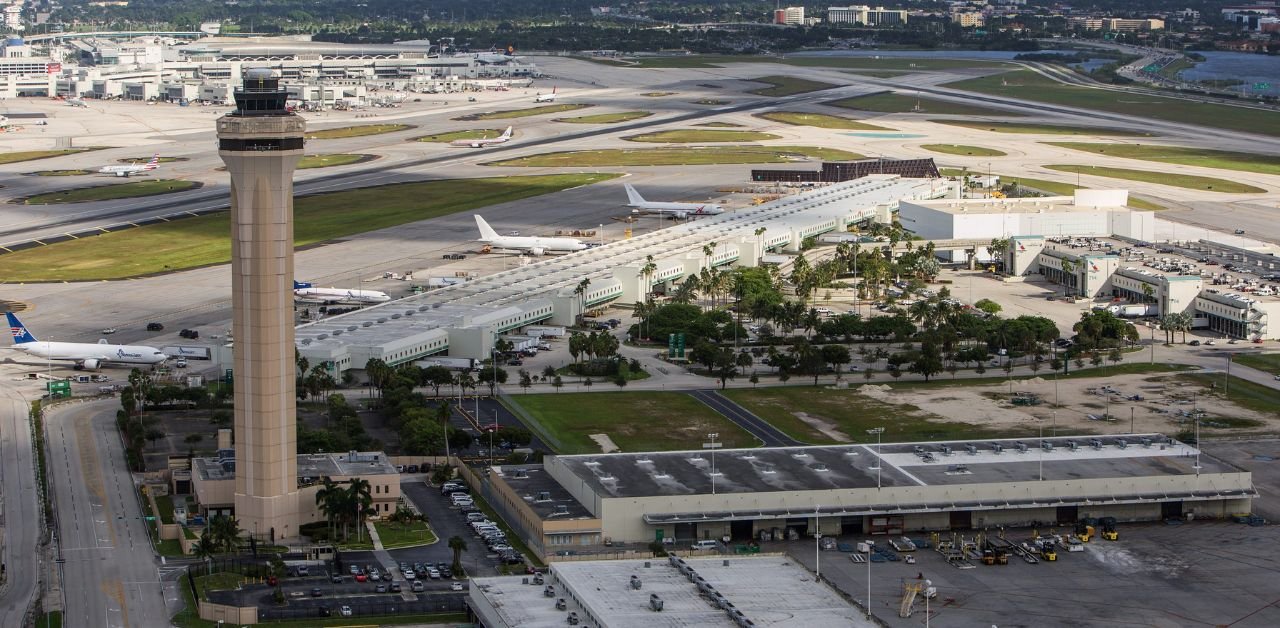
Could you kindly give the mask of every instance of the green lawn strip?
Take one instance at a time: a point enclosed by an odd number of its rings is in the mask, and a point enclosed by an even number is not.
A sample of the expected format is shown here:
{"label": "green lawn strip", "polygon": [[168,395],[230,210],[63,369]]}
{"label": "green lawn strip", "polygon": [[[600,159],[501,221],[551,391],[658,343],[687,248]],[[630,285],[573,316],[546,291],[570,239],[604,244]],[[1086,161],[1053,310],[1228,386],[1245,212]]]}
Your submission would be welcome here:
{"label": "green lawn strip", "polygon": [[[1242,408],[1268,415],[1280,414],[1280,391],[1233,376],[1227,376],[1223,374],[1186,374],[1178,377],[1183,381],[1199,385],[1212,392],[1201,391],[1202,396],[1198,406],[1212,412],[1214,407],[1213,399],[1224,399]],[[1224,380],[1227,385],[1227,392],[1223,393]]]}
{"label": "green lawn strip", "polygon": [[446,143],[458,140],[491,139],[499,136],[503,133],[504,129],[469,129],[442,133],[412,138],[410,141],[439,143]]}
{"label": "green lawn strip", "polygon": [[80,176],[94,173],[90,170],[76,169],[68,169],[66,170],[57,170],[39,171],[27,173],[34,176]]}
{"label": "green lawn strip", "polygon": [[962,120],[932,119],[928,122],[1008,134],[1037,134],[1128,137],[1142,137],[1152,135],[1143,132],[1110,128],[1073,126],[1033,123],[1001,122]]}
{"label": "green lawn strip", "polygon": [[745,125],[733,123],[718,121],[701,123],[693,125],[698,127],[719,128],[739,128]]}
{"label": "green lawn strip", "polygon": [[1193,175],[1131,169],[1069,164],[1044,165],[1048,169],[1061,172],[1091,176],[1096,176],[1164,185],[1188,189],[1210,191],[1222,193],[1263,193],[1267,190],[1250,185],[1222,179]]}
{"label": "green lawn strip", "polygon": [[998,68],[1011,67],[1003,63],[982,60],[898,57],[854,57],[820,56],[804,57],[800,56],[780,57],[773,56],[685,55],[681,56],[647,57],[631,59],[630,67],[647,68],[713,68],[724,64],[743,63],[769,63],[805,67],[828,67],[848,69],[918,71],[980,68]]}
{"label": "green lawn strip", "polygon": [[[116,162],[127,164],[144,164],[152,159],[152,156],[142,156],[138,157],[134,157],[117,159]],[[189,158],[185,157],[160,156],[158,159],[158,163],[169,163],[189,161]]]}
{"label": "green lawn strip", "polygon": [[36,628],[62,628],[62,611],[50,611],[43,614],[37,621]]}
{"label": "green lawn strip", "polygon": [[246,579],[241,574],[230,572],[216,572],[207,575],[199,576],[194,578],[197,591],[200,593],[202,600],[208,601],[207,591],[213,591],[234,590],[240,586]]}
{"label": "green lawn strip", "polygon": [[[997,431],[975,424],[945,421],[912,405],[885,403],[860,394],[855,387],[843,390],[800,387],[725,390],[727,396],[796,439],[815,444],[827,444],[839,442],[867,442],[866,429],[885,427],[884,440],[890,442],[906,442],[936,440],[950,440],[1027,435],[1026,431],[1012,430],[1008,432]],[[851,440],[842,441],[829,437],[797,416],[797,410],[831,424]]]}
{"label": "green lawn strip", "polygon": [[1163,205],[1137,197],[1130,193],[1128,200],[1128,206],[1137,209],[1153,211],[1159,211],[1167,209],[1167,207]]}
{"label": "green lawn strip", "polygon": [[174,508],[172,495],[161,495],[155,497],[156,506],[159,512],[158,513],[161,523],[168,524],[174,523]]}
{"label": "green lawn strip", "polygon": [[54,150],[32,151],[23,151],[4,153],[0,153],[0,165],[28,161],[50,158],[81,153],[93,150],[98,150],[105,147],[99,147],[95,148],[85,148]]}
{"label": "green lawn strip", "polygon": [[582,109],[594,106],[589,104],[557,104],[514,110],[506,110],[474,114],[453,118],[458,121],[477,121],[507,119],[520,118],[555,113],[560,113]]}
{"label": "green lawn strip", "polygon": [[1280,353],[1273,353],[1269,354],[1247,354],[1234,357],[1234,362],[1269,373],[1273,375],[1280,375]]}
{"label": "green lawn strip", "polygon": [[1201,125],[1280,137],[1280,116],[1269,110],[1254,109],[1103,89],[1066,85],[1028,70],[1021,70],[949,83],[943,86],[991,96],[1004,96],[1026,100],[1098,110],[1181,123]]}
{"label": "green lawn strip", "polygon": [[1007,153],[995,149],[973,146],[949,144],[924,144],[920,148],[934,152],[952,155],[984,157],[997,157],[1006,156]]}
{"label": "green lawn strip", "polygon": [[302,158],[297,165],[297,169],[309,169],[342,166],[354,164],[372,160],[377,157],[372,155],[360,154],[322,154],[318,155],[307,155]]}
{"label": "green lawn strip", "polygon": [[318,140],[350,138],[384,134],[402,131],[414,128],[413,125],[401,124],[373,124],[369,125],[359,125],[320,130],[314,130],[307,133],[307,139],[314,139]]}
{"label": "green lawn strip", "polygon": [[1280,155],[1270,155],[1230,151],[1213,150],[1178,146],[1068,142],[1042,142],[1054,146],[1101,155],[1148,161],[1276,175],[1280,175]]}
{"label": "green lawn strip", "polygon": [[762,88],[748,91],[747,93],[764,96],[787,96],[836,88],[835,84],[794,77],[779,75],[771,75],[746,80],[750,82],[770,84],[770,87]]}
{"label": "green lawn strip", "polygon": [[891,70],[845,70],[845,72],[850,74],[886,79],[895,78],[913,73],[909,70],[901,70],[897,71]]}
{"label": "green lawn strip", "polygon": [[[306,246],[352,235],[540,195],[614,178],[616,174],[570,174],[429,181],[388,185],[300,197],[295,202],[295,246]],[[226,212],[127,229],[2,255],[7,282],[66,281],[117,279],[222,263],[230,260],[229,217]]]}
{"label": "green lawn strip", "polygon": [[626,141],[653,143],[695,143],[718,142],[747,142],[780,139],[781,136],[763,132],[744,130],[683,129],[654,132],[631,136],[623,137]]}
{"label": "green lawn strip", "polygon": [[647,92],[640,94],[641,96],[655,98],[659,97],[663,97],[677,94],[677,92],[656,91],[654,92]]}
{"label": "green lawn strip", "polygon": [[437,536],[427,522],[416,521],[405,524],[390,522],[374,522],[382,545],[386,549],[397,549],[431,544],[437,542]]}
{"label": "green lawn strip", "polygon": [[906,94],[885,92],[825,102],[826,105],[850,109],[886,113],[908,113],[979,116],[1019,117],[1018,113],[1005,110],[944,100],[927,98]]}
{"label": "green lawn strip", "polygon": [[850,161],[865,158],[858,154],[836,149],[796,146],[713,146],[707,147],[672,148],[610,149],[546,153],[484,164],[496,166],[543,167],[650,166],[735,164],[780,163],[793,163],[799,158],[828,161]]}
{"label": "green lawn strip", "polygon": [[[565,447],[564,454],[600,453],[600,446],[590,438],[590,434],[607,434],[622,451],[627,452],[697,449],[707,433],[718,432],[726,448],[756,447],[758,443],[755,438],[710,408],[682,392],[641,392],[561,393],[514,396],[511,400],[521,406]],[[599,382],[595,386],[608,386],[607,382]]]}
{"label": "green lawn strip", "polygon": [[881,126],[873,125],[842,117],[818,113],[778,111],[758,114],[754,114],[759,118],[796,126],[807,126],[830,129],[849,130],[885,131],[893,130]]}
{"label": "green lawn strip", "polygon": [[20,200],[21,204],[34,205],[57,204],[126,199],[152,196],[187,191],[203,186],[200,182],[181,180],[158,179],[119,184],[63,190],[31,196]]}
{"label": "green lawn strip", "polygon": [[554,119],[553,122],[580,124],[611,124],[631,121],[644,118],[653,115],[651,112],[637,111],[632,111],[628,112],[610,113],[592,115],[569,118],[562,118]]}

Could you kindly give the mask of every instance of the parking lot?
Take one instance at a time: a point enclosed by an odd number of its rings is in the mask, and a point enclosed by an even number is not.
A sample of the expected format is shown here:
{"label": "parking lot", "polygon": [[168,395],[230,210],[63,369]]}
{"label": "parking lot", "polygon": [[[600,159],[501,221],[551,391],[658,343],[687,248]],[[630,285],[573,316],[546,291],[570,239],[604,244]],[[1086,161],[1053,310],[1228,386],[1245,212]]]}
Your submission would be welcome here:
{"label": "parking lot", "polygon": [[[938,596],[929,602],[930,626],[989,628],[1064,626],[1233,626],[1239,628],[1262,628],[1280,625],[1280,606],[1276,606],[1276,561],[1280,556],[1280,529],[1274,526],[1255,527],[1227,522],[1192,522],[1181,525],[1149,524],[1119,525],[1119,541],[1092,540],[1081,552],[1058,552],[1058,561],[1028,564],[1013,556],[1006,566],[951,567],[935,550],[916,550],[916,561],[856,562],[840,551],[821,551],[821,575],[859,602],[866,600],[868,567],[871,574],[871,606],[876,616],[891,626],[923,626],[925,602],[919,599],[911,618],[898,617],[903,584],[921,577],[937,588]],[[783,550],[813,570],[815,566],[815,544],[812,540],[765,544],[763,551]],[[1008,530],[1010,540],[1030,538],[1030,530]],[[854,544],[862,538],[848,538],[840,541]],[[881,546],[889,539],[877,537]]]}

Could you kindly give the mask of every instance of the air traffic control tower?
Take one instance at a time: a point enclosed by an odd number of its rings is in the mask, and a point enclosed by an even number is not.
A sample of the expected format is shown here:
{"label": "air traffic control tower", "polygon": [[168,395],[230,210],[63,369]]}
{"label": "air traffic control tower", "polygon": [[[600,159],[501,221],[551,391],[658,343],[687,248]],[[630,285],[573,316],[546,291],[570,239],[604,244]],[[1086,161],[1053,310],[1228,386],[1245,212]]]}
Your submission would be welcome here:
{"label": "air traffic control tower", "polygon": [[296,452],[295,348],[293,320],[293,173],[304,151],[305,120],[286,110],[287,93],[269,68],[255,68],[246,72],[242,88],[235,91],[236,109],[216,121],[220,155],[230,173],[234,358],[235,513],[242,530],[269,539],[289,538],[298,534],[299,516]]}

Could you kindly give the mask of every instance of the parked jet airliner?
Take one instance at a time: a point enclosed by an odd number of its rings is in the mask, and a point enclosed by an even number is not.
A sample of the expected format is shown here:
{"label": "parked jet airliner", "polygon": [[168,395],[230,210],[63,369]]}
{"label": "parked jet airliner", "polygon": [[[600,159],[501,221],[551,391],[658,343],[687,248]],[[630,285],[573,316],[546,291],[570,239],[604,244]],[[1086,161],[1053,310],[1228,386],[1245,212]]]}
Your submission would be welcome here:
{"label": "parked jet airliner", "polygon": [[482,238],[478,240],[493,248],[526,252],[535,256],[539,256],[549,253],[565,253],[583,250],[589,247],[578,239],[557,237],[499,236],[479,214],[474,216]]}
{"label": "parked jet airliner", "polygon": [[14,342],[13,349],[43,361],[73,361],[77,369],[96,370],[104,364],[152,365],[164,362],[167,356],[155,347],[109,344],[104,338],[96,343],[78,343],[43,341],[38,341],[13,313],[5,313]]}
{"label": "parked jet airliner", "polygon": [[645,213],[670,215],[678,219],[683,219],[691,215],[714,215],[723,213],[724,209],[720,205],[705,203],[671,202],[659,202],[647,201],[629,184],[623,184],[629,199],[628,206],[632,208],[634,213]]}
{"label": "parked jet airliner", "polygon": [[97,171],[101,174],[111,174],[120,177],[128,177],[134,174],[153,171],[157,169],[159,164],[159,157],[156,153],[149,161],[144,164],[139,164],[135,163],[126,165],[117,165],[105,166]]}

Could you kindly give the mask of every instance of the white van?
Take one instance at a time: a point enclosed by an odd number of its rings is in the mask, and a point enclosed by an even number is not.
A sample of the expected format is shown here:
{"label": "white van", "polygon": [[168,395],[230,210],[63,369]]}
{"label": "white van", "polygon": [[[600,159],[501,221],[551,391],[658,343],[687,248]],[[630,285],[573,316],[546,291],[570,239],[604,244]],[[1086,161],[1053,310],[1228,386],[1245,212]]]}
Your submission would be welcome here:
{"label": "white van", "polygon": [[693,551],[714,550],[718,549],[719,546],[717,541],[713,540],[702,540],[694,542],[691,548]]}

